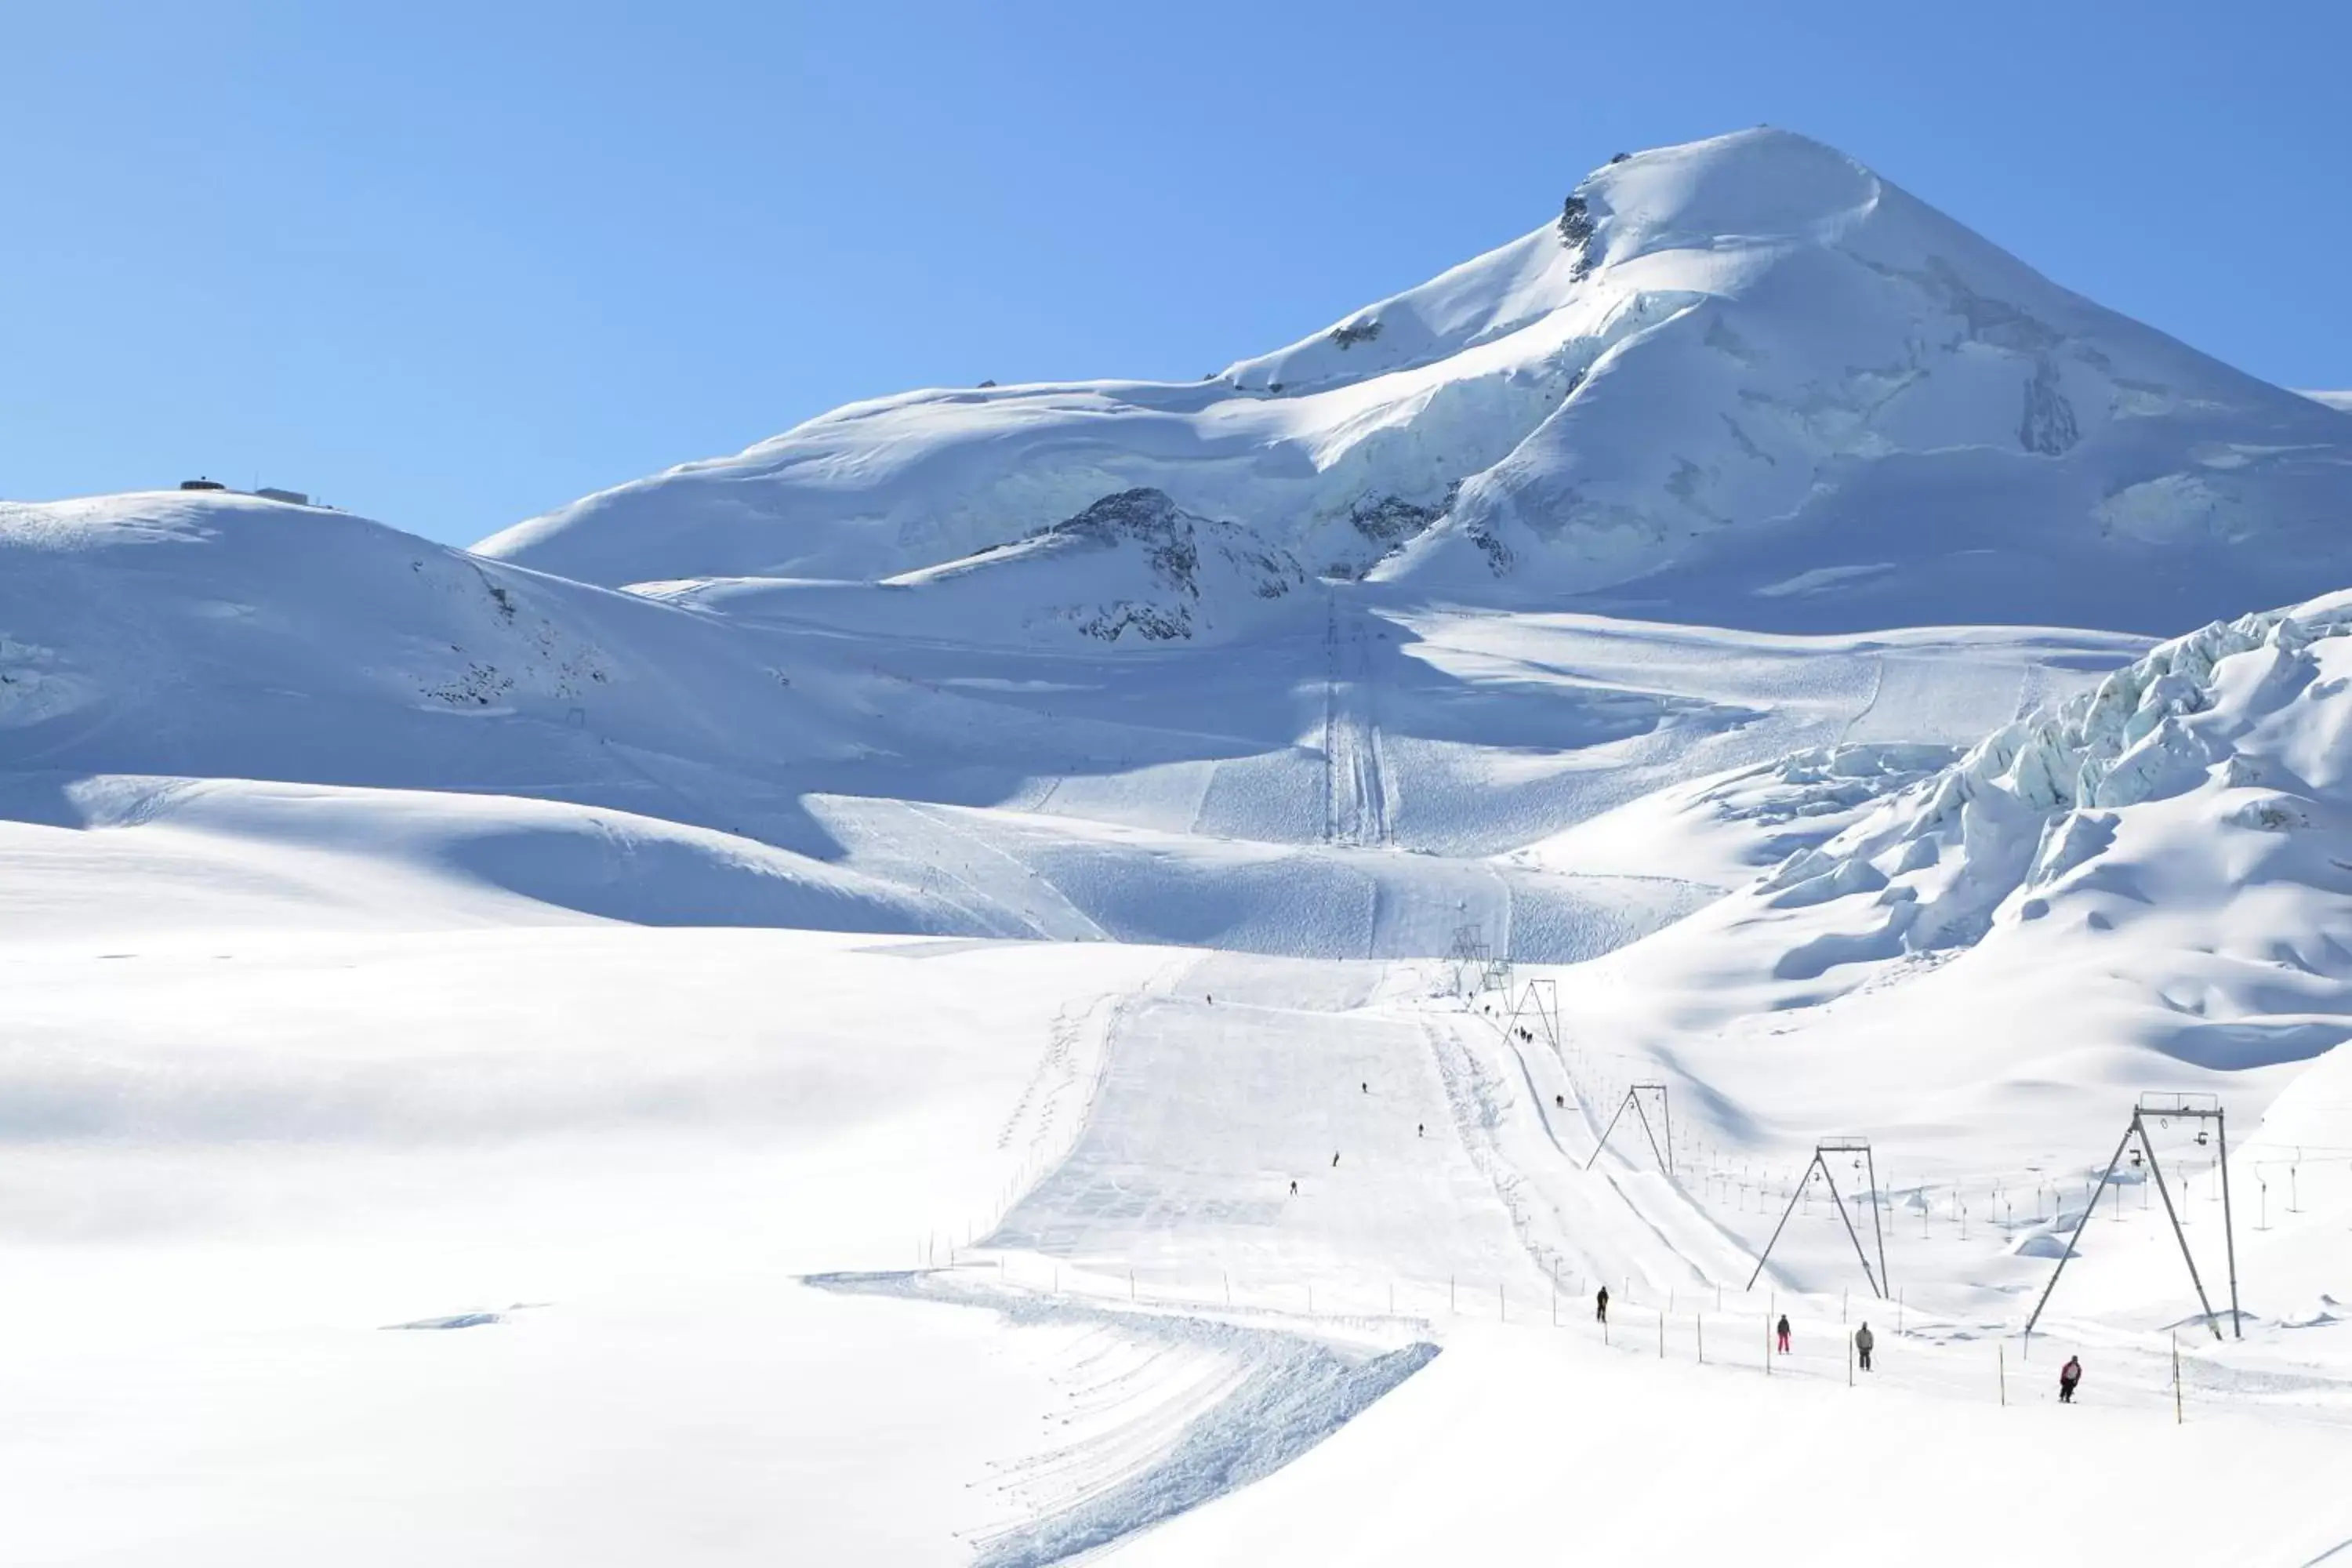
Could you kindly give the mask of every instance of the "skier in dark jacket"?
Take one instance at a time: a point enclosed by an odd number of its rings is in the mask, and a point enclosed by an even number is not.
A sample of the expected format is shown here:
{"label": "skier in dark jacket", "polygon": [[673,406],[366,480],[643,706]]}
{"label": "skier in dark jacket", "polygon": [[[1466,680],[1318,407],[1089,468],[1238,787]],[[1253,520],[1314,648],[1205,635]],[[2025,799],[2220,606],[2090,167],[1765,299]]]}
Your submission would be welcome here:
{"label": "skier in dark jacket", "polygon": [[1866,1321],[1860,1326],[1853,1338],[1854,1347],[1858,1356],[1860,1371],[1871,1371],[1871,1359],[1875,1339]]}
{"label": "skier in dark jacket", "polygon": [[2082,1379],[2083,1370],[2078,1357],[2071,1356],[2060,1372],[2060,1402],[2071,1404],[2077,1386]]}
{"label": "skier in dark jacket", "polygon": [[1606,1323],[1609,1300],[1609,1294],[1605,1285],[1599,1289],[1596,1297],[1596,1321]]}
{"label": "skier in dark jacket", "polygon": [[1790,1325],[1786,1314],[1781,1314],[1779,1319],[1776,1327],[1779,1352],[1789,1353],[1790,1350]]}

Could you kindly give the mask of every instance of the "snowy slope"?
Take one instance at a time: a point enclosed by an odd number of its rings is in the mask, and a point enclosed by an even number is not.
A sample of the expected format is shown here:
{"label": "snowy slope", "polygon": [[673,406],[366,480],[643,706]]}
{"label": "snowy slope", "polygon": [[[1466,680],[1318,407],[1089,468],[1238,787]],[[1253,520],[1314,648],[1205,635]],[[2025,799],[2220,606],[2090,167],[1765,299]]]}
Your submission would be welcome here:
{"label": "snowy slope", "polygon": [[[2324,1223],[2271,1226],[2295,1164],[2306,1205],[2322,1161],[2330,1214],[2344,1213],[2352,1105],[2335,1090],[2352,1023],[2352,799],[2347,797],[2352,617],[2341,595],[2209,627],[2163,646],[2086,691],[2001,728],[1944,766],[1904,772],[1850,757],[1733,776],[1618,818],[1620,836],[1662,839],[1680,818],[1725,862],[1794,834],[1812,840],[1740,891],[1578,975],[1569,1027],[1622,1057],[1618,1079],[1653,1071],[1670,1081],[1706,1155],[1710,1209],[1758,1247],[1779,1205],[1757,1202],[1764,1175],[1780,1197],[1817,1135],[1866,1132],[1895,1189],[1890,1235],[1903,1237],[1911,1297],[2018,1327],[2081,1215],[2081,1197],[2141,1092],[2215,1093],[2228,1106],[2250,1318],[2279,1350],[2309,1342],[2352,1258]],[[2129,1198],[2088,1231],[2057,1307],[2069,1333],[2197,1324],[2196,1302],[2140,1174],[2130,1171]],[[2217,1198],[2210,1148],[2191,1146],[2192,1127],[2169,1122],[2158,1141],[2201,1226]],[[1788,1283],[1819,1289],[1853,1267],[1843,1236],[1822,1226],[1789,1252]]]}
{"label": "snowy slope", "polygon": [[[0,1332],[43,1352],[0,1364],[0,1560],[87,1564],[973,1563],[1633,1559],[2312,1563],[2352,1542],[2340,1481],[2352,1413],[2352,602],[2343,591],[2344,420],[2079,301],[1826,148],[1762,132],[1632,157],[1588,179],[1560,222],[1197,386],[1103,383],[889,398],[521,526],[477,557],[333,511],[181,492],[0,508]],[[2213,1339],[2140,1172],[2084,1218],[2084,1196],[2141,1091],[2212,1092],[2229,1104],[2245,1338]],[[2218,1169],[2185,1123],[2158,1133],[2208,1286],[2221,1280]],[[1876,1252],[1798,1174],[1820,1137],[1865,1134],[1832,1171]],[[2088,1358],[2094,1410],[2053,1410],[2045,1362]],[[2069,1241],[2077,1257],[2030,1348],[2016,1332]],[[1882,1366],[1848,1388],[1853,1321],[1879,1325]],[[1759,1328],[1787,1311],[1796,1348],[1766,1354]],[[2078,1465],[2110,1508],[2048,1481]]]}
{"label": "snowy slope", "polygon": [[2325,405],[2344,412],[2352,413],[2352,392],[2305,390],[2303,395]]}
{"label": "snowy slope", "polygon": [[635,584],[635,591],[669,603],[701,606],[751,619],[820,620],[875,634],[1084,647],[1083,639],[1126,646],[1217,641],[1316,614],[1307,574],[1293,556],[1234,523],[1183,513],[1160,491],[1139,489],[1106,496],[1076,516],[1008,544],[869,584],[788,579],[727,578]]}
{"label": "snowy slope", "polygon": [[844,710],[860,695],[855,676],[777,669],[756,637],[645,601],[481,560],[343,513],[237,497],[164,492],[0,509],[0,766],[342,782],[489,791],[621,771],[610,745],[740,763],[845,754]]}
{"label": "snowy slope", "polygon": [[583,500],[483,542],[486,553],[609,584],[694,577],[889,578],[1025,539],[1117,493],[1148,486],[1184,510],[1231,521],[1319,574],[1381,575],[1414,596],[1507,605],[1594,595],[1590,606],[1715,624],[1812,629],[1959,621],[2038,622],[2162,632],[2321,591],[2352,576],[2352,435],[2312,400],[2257,382],[2065,291],[1851,160],[1793,133],[1759,130],[1636,155],[1584,180],[1559,220],[1294,344],[1192,385],[1109,382],[918,393],[847,406],[730,458],[697,463]]}
{"label": "snowy slope", "polygon": [[[2250,942],[2248,904],[2267,900],[2279,943],[2269,952],[2323,992],[2326,974],[2352,982],[2352,959],[2328,933],[2352,916],[2352,879],[2342,870],[2352,844],[2352,595],[2251,616],[2169,642],[2065,703],[2001,728],[1948,767],[1906,787],[1881,810],[1821,846],[1791,856],[1744,896],[1735,920],[1811,919],[1806,910],[1848,911],[1864,900],[1884,913],[1874,936],[1826,938],[1780,961],[1782,974],[1974,944],[2001,927],[2051,921],[2108,932],[2132,921],[2135,903],[2231,925],[2235,942]],[[2194,1012],[2204,1018],[2221,1005],[2209,986]]]}
{"label": "snowy slope", "polygon": [[[1785,640],[1493,615],[1382,613],[1149,494],[908,584],[698,584],[619,595],[478,559],[340,513],[177,492],[0,509],[0,811],[16,823],[21,909],[79,908],[60,832],[92,831],[110,854],[181,867],[285,853],[435,888],[448,920],[471,921],[482,899],[510,914],[1202,944],[1334,957],[1433,956],[1471,915],[1492,922],[1519,957],[1568,962],[1644,934],[1739,879],[1565,856],[1489,862],[1661,785],[1880,729],[1956,744],[2137,650],[2133,640],[2040,631]],[[1055,615],[1024,625],[1017,605],[1048,581],[1068,591]]]}
{"label": "snowy slope", "polygon": [[[2340,598],[2174,641],[2017,627],[1801,637],[1397,603],[1400,586],[1301,584],[1260,621],[1129,647],[1054,623],[992,636],[989,555],[936,583],[977,608],[865,627],[877,584],[606,592],[472,558],[333,514],[169,495],[5,513],[0,613],[14,714],[0,742],[0,1138],[14,1174],[0,1200],[1,1329],[45,1352],[8,1364],[0,1557],[139,1564],[402,1563],[482,1550],[527,1560],[1042,1564],[1101,1546],[1144,1561],[1289,1558],[1324,1542],[1407,1563],[1465,1543],[1502,1559],[1657,1540],[1693,1560],[1895,1541],[1935,1489],[1908,1471],[1827,1528],[1812,1467],[1764,1447],[1794,1426],[1855,1466],[1895,1445],[2017,1500],[1911,1555],[1966,1563],[2002,1538],[2079,1552],[2045,1474],[2092,1426],[2142,1499],[2206,1476],[2203,1523],[2097,1531],[2150,1561],[2300,1562],[2352,1533],[2332,1486],[2352,1417],[2351,1297],[2352,1107],[2334,1043],[2347,1017]],[[2232,1110],[2248,1341],[2191,1347],[2188,1437],[2172,1444],[2168,1332],[2202,1327],[2154,1215],[2105,1205],[2004,1411],[1993,1379],[2132,1092],[2214,1088]],[[1897,1303],[1872,1293],[1825,1203],[1801,1204],[1756,1290],[1742,1289],[1815,1136],[1864,1131],[1876,1142]],[[1578,1421],[1584,1489],[1531,1534],[1491,1501],[1541,1431]],[[1643,1455],[1671,1451],[1745,1476],[1738,1537],[1705,1508],[1664,1528]],[[1136,532],[1036,544],[1034,564],[1113,560],[1142,593],[1180,516],[1151,504]],[[2059,1435],[2039,1363],[2054,1340],[2089,1354],[2099,1409]],[[1672,1087],[1674,1173],[1611,1117],[1633,1080]],[[2108,814],[2115,837],[2046,886],[2027,888],[2050,822]],[[1531,967],[1473,999],[1443,956],[1465,929]],[[1846,1311],[1886,1323],[1885,1389],[1843,1389]],[[1399,1458],[1451,1440],[1453,1486],[1398,1487]],[[1764,1380],[1756,1329],[1786,1310],[1800,1346]],[[1603,1279],[1620,1301],[1612,1341],[1576,1305]],[[2211,1169],[2194,1168],[2195,1233],[2210,1253]],[[718,922],[829,926],[829,932],[644,929]]]}

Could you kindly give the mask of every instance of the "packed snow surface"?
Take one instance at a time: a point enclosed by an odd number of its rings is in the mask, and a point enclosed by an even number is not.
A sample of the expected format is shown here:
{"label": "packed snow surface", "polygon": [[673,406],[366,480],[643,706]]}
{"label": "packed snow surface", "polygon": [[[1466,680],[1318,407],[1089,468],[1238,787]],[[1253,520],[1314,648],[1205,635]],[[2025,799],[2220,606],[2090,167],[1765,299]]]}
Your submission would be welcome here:
{"label": "packed snow surface", "polygon": [[[2352,1544],[2352,607],[2345,420],[2074,298],[1828,148],[1761,131],[1614,161],[1526,238],[1194,386],[1098,382],[885,398],[529,522],[469,554],[330,510],[202,492],[0,507],[0,1563],[95,1565],[973,1563],[1846,1561],[2317,1564]],[[2126,1161],[2117,1142],[2141,1095],[2164,1107]],[[2067,1354],[2089,1368],[2077,1408],[2054,1398]]]}

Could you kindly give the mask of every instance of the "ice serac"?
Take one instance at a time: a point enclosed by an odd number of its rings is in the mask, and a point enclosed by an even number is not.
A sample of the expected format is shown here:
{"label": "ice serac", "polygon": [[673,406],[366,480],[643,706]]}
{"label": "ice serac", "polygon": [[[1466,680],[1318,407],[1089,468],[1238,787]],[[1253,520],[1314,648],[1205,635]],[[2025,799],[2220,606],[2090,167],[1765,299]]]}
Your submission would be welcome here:
{"label": "ice serac", "polygon": [[1927,621],[2066,624],[2166,634],[2352,581],[2352,426],[2322,401],[2266,384],[2071,293],[1842,153],[1793,133],[1760,129],[1613,160],[1575,186],[1557,216],[1518,238],[1289,345],[1193,384],[1106,381],[919,392],[845,406],[731,458],[698,462],[593,496],[484,541],[484,552],[611,586],[683,577],[894,579],[1038,536],[1114,495],[1151,489],[1182,512],[1228,522],[1315,574],[1382,579],[1411,594],[1492,605],[1560,605],[1770,629],[1843,630]]}
{"label": "ice serac", "polygon": [[1879,805],[1701,918],[1776,981],[1803,983],[1812,999],[1853,989],[1887,964],[1966,963],[1990,989],[2012,984],[2000,966],[2021,964],[2088,986],[2133,979],[2142,1016],[2115,1026],[2181,1059],[2208,1068],[2244,1068],[2300,1058],[2343,1039],[2352,1003],[2352,592],[2201,627],[2105,676],[2096,687],[1999,728],[1945,768],[1898,784]]}

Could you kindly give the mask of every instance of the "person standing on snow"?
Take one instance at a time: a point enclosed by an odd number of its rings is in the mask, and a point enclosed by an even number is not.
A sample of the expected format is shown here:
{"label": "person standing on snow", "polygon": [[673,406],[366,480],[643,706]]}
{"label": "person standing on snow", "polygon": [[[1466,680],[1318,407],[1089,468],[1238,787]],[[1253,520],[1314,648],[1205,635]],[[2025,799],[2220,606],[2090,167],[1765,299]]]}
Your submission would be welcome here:
{"label": "person standing on snow", "polygon": [[1866,1372],[1871,1370],[1871,1359],[1874,1342],[1874,1338],[1866,1321],[1860,1326],[1853,1338],[1854,1347],[1858,1356],[1860,1370]]}
{"label": "person standing on snow", "polygon": [[1598,1291],[1596,1297],[1596,1321],[1606,1324],[1609,1298],[1609,1293],[1604,1284]]}
{"label": "person standing on snow", "polygon": [[1783,1313],[1779,1319],[1776,1328],[1778,1349],[1780,1353],[1789,1353],[1790,1350],[1790,1324],[1787,1316]]}
{"label": "person standing on snow", "polygon": [[1333,1168],[1336,1168],[1339,1163],[1339,1152],[1335,1150],[1331,1163]]}
{"label": "person standing on snow", "polygon": [[2082,1379],[2083,1370],[2078,1357],[2071,1356],[2060,1372],[2060,1402],[2071,1404],[2077,1386]]}

